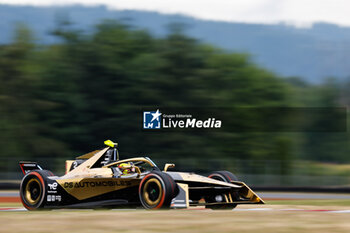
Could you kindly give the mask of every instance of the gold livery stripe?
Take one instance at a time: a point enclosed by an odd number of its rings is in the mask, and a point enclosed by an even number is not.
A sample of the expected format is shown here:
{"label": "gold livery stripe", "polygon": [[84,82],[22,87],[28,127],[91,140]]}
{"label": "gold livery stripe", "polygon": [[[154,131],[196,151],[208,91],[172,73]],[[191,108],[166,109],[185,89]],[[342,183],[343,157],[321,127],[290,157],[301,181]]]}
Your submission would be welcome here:
{"label": "gold livery stripe", "polygon": [[75,179],[58,179],[57,181],[62,188],[66,190],[69,194],[73,196],[79,200],[90,198],[95,196],[122,189],[131,187],[138,186],[140,182],[140,179],[126,178],[88,178],[82,179],[77,178]]}

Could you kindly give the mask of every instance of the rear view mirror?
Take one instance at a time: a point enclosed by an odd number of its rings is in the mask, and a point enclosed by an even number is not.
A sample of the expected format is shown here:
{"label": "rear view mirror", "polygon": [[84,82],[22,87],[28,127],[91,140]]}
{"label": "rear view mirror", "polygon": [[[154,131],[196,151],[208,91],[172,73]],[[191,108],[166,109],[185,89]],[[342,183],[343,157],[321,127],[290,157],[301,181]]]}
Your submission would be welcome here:
{"label": "rear view mirror", "polygon": [[168,169],[169,168],[174,168],[175,166],[175,164],[166,163],[164,167],[164,170],[162,171],[166,172]]}

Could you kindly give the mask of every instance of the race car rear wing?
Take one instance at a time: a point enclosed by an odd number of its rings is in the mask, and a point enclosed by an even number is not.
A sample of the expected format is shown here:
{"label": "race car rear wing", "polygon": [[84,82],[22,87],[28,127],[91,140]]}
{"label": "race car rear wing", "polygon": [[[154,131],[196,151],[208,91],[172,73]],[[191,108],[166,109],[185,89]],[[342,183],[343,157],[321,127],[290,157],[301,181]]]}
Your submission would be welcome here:
{"label": "race car rear wing", "polygon": [[23,161],[19,162],[19,164],[23,173],[23,175],[25,175],[33,170],[44,170],[35,162],[26,162]]}

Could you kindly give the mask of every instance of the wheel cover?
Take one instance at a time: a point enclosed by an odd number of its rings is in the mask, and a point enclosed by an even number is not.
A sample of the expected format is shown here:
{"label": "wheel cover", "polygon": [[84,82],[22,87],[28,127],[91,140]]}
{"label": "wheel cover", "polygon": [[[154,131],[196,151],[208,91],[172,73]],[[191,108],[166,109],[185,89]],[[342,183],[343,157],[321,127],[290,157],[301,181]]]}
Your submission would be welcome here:
{"label": "wheel cover", "polygon": [[155,178],[152,178],[147,181],[146,182],[143,188],[143,192],[142,195],[143,199],[147,205],[152,206],[156,205],[160,202],[163,192],[162,186],[159,180]]}
{"label": "wheel cover", "polygon": [[208,177],[219,181],[227,182],[223,176],[219,174],[213,174]]}
{"label": "wheel cover", "polygon": [[28,181],[28,182],[25,189],[25,195],[24,195],[26,200],[30,205],[34,205],[38,203],[40,199],[42,190],[40,182],[37,179],[33,178]]}

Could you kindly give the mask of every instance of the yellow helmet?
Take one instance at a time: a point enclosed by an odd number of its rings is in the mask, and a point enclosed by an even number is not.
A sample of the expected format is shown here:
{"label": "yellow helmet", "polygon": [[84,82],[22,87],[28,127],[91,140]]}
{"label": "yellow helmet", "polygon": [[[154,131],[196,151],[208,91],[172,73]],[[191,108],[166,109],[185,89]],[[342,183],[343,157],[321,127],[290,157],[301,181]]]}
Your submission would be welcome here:
{"label": "yellow helmet", "polygon": [[122,170],[123,175],[124,174],[129,174],[131,167],[132,167],[131,164],[127,163],[122,163],[117,166]]}
{"label": "yellow helmet", "polygon": [[122,163],[118,165],[120,168],[129,168],[132,166],[128,163]]}

